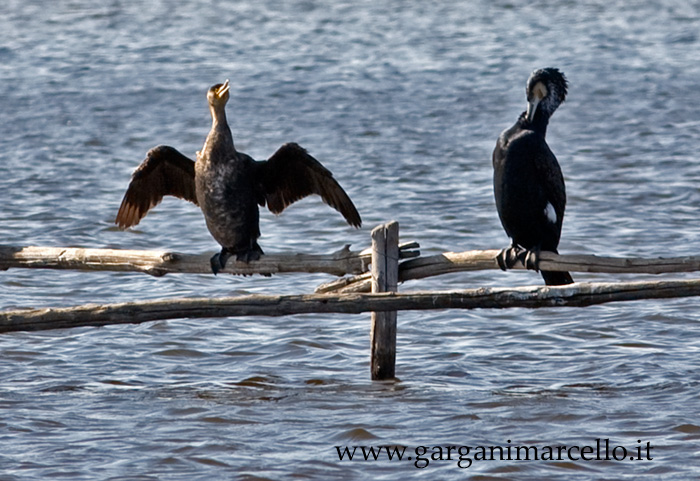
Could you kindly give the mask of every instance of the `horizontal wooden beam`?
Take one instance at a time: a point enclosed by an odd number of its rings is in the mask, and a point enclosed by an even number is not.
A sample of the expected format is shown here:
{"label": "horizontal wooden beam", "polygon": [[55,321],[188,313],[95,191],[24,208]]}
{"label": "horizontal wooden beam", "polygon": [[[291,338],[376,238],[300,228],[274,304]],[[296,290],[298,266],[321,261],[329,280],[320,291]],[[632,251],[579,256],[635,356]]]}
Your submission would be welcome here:
{"label": "horizontal wooden beam", "polygon": [[[141,272],[156,276],[174,273],[211,274],[210,258],[213,253],[196,255],[162,251],[32,246],[23,247],[15,246],[0,246],[0,270],[16,268],[58,269]],[[371,258],[371,250],[353,251],[347,245],[332,254],[267,254],[257,261],[248,264],[230,259],[222,273],[241,275],[289,273],[293,272],[324,273],[339,276],[367,272]],[[410,242],[401,245],[401,258],[410,258],[419,256],[418,243]]]}
{"label": "horizontal wooden beam", "polygon": [[129,323],[138,323],[167,319],[266,316],[278,316],[309,313],[359,313],[373,311],[497,308],[581,307],[610,302],[700,296],[700,280],[670,280],[668,281],[616,283],[578,283],[566,286],[521,287],[507,288],[481,288],[439,293],[433,292],[354,294],[321,294],[276,296],[260,295],[220,298],[188,298],[101,305],[94,304],[72,307],[17,310],[0,312],[0,332],[27,331]]}
{"label": "horizontal wooden beam", "polygon": [[[653,274],[700,271],[700,256],[692,256],[669,258],[625,258],[605,257],[593,255],[561,255],[550,252],[544,251],[540,253],[540,269],[550,271],[564,271],[598,273],[619,273],[623,274],[640,273]],[[438,255],[422,257],[407,261],[401,265],[406,279],[418,279],[446,273],[473,270],[500,269],[495,258],[501,250],[473,250],[461,252],[448,252]],[[526,269],[522,263],[518,263],[513,269]]]}
{"label": "horizontal wooden beam", "polygon": [[[103,271],[120,271],[141,272],[156,276],[160,276],[171,273],[211,274],[210,260],[211,254],[194,255],[163,251],[151,251],[30,246],[22,247],[0,246],[0,270],[15,268],[68,269]],[[308,254],[270,254],[248,264],[231,259],[222,273],[241,275],[261,274],[266,275],[287,272],[321,272],[339,276],[367,271],[370,261],[370,253],[354,252],[346,246],[340,250],[328,255]]]}
{"label": "horizontal wooden beam", "polygon": [[[0,270],[16,268],[62,269],[141,272],[156,276],[172,273],[210,274],[210,254],[196,255],[165,251],[157,251],[29,246],[0,246]],[[293,272],[326,273],[337,276],[352,275],[356,277],[338,280],[320,287],[316,292],[369,292],[370,281],[367,272],[370,262],[370,248],[355,252],[347,246],[331,254],[269,254],[249,264],[230,261],[223,273],[242,275],[286,273]],[[543,251],[540,256],[540,269],[558,271],[629,274],[634,273],[658,274],[663,273],[700,271],[700,256],[692,256],[669,258],[618,258],[589,255],[559,255]],[[400,281],[419,279],[449,273],[479,270],[500,269],[495,259],[500,250],[473,250],[461,252],[447,252],[436,255],[419,257],[418,245],[413,242],[400,245],[400,257],[407,260],[400,264]],[[525,269],[520,263],[513,269]]]}
{"label": "horizontal wooden beam", "polygon": [[[619,258],[590,255],[560,255],[543,251],[540,255],[540,269],[552,271],[623,274],[656,274],[700,271],[700,256],[692,256],[669,258]],[[436,255],[420,257],[402,262],[399,267],[399,277],[401,281],[420,279],[444,274],[477,270],[500,269],[496,260],[500,250],[472,250],[461,252],[447,252]],[[336,280],[318,287],[316,292],[370,292],[369,279],[361,274],[352,277]],[[525,269],[524,265],[518,263],[512,269]]]}

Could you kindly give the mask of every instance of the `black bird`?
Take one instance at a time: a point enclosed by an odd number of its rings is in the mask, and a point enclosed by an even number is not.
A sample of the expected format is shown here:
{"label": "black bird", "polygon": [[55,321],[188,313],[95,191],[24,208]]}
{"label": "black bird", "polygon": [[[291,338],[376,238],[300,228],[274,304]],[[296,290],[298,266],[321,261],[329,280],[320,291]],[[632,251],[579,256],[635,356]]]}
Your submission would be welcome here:
{"label": "black bird", "polygon": [[[527,110],[520,115],[515,125],[501,133],[493,153],[494,181],[494,192],[499,217],[506,232],[512,240],[511,247],[502,251],[498,257],[499,266],[504,270],[514,265],[515,261],[523,256],[526,266],[539,270],[539,254],[541,250],[556,252],[559,243],[566,202],[565,184],[560,167],[545,139],[546,131],[550,117],[565,99],[567,92],[567,82],[563,74],[556,68],[546,68],[533,71],[527,82],[526,91],[528,104]],[[560,285],[574,283],[568,272],[541,271],[541,275],[547,285]]]}
{"label": "black bird", "polygon": [[199,206],[203,212],[208,229],[223,249],[211,258],[211,267],[214,275],[224,268],[229,257],[234,254],[237,260],[247,262],[259,259],[263,252],[257,241],[260,235],[258,205],[268,207],[274,214],[280,214],[290,204],[311,194],[318,194],[323,201],[341,213],[349,224],[360,228],[361,218],[352,201],[327,169],[296,142],[284,144],[266,161],[257,161],[235,149],[231,132],[226,119],[225,106],[229,98],[229,81],[215,85],[206,92],[212,119],[212,127],[195,162],[171,147],[162,145],[151,149],[142,163],[134,172],[114,222],[122,229],[135,225],[166,195],[182,198]]}

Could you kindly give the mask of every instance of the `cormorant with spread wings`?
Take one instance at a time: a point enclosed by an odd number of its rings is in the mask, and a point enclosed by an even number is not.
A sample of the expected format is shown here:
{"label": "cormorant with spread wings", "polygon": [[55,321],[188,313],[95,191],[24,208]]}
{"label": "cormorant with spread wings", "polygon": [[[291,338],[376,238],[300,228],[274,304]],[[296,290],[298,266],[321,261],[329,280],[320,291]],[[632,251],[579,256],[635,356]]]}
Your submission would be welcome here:
{"label": "cormorant with spread wings", "polygon": [[134,172],[114,222],[122,229],[138,224],[143,217],[168,194],[197,204],[204,214],[207,226],[214,239],[222,246],[221,251],[211,258],[211,267],[214,275],[224,268],[229,257],[234,254],[237,260],[248,262],[259,259],[263,252],[256,240],[260,237],[258,204],[278,215],[290,204],[311,194],[318,194],[323,201],[341,213],[349,224],[360,228],[361,218],[353,203],[329,170],[296,143],[285,143],[266,161],[257,161],[235,149],[231,132],[226,119],[225,106],[229,96],[229,80],[224,83],[215,85],[208,90],[207,97],[213,123],[203,147],[197,154],[197,162],[193,161],[172,147],[161,145],[150,150],[146,158]]}

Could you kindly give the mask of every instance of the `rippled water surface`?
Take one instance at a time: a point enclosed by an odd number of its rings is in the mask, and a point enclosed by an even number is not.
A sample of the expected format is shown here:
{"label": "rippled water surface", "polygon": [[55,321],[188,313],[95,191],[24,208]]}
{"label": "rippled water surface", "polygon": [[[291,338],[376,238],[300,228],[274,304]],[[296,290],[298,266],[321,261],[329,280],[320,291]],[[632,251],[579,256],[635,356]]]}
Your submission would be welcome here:
{"label": "rippled water surface", "polygon": [[[130,174],[150,147],[165,142],[190,155],[200,148],[210,124],[204,96],[209,85],[231,78],[230,121],[238,149],[263,159],[285,141],[298,141],[333,171],[363,214],[364,227],[356,232],[318,199],[305,199],[278,217],[263,211],[261,244],[267,252],[333,252],[348,243],[365,248],[371,227],[393,218],[400,222],[402,239],[420,241],[423,254],[507,246],[493,202],[490,157],[497,136],[525,108],[524,82],[534,67],[557,66],[570,78],[570,95],[550,123],[548,138],[565,174],[569,198],[560,252],[626,256],[697,255],[700,242],[700,89],[700,5],[695,1],[469,2],[286,1],[217,2],[113,1],[109,2],[5,0],[0,7],[0,244],[164,249],[201,254],[218,249],[195,206],[168,198],[134,230],[119,232],[112,223]],[[492,480],[697,479],[700,475],[700,314],[700,300],[687,299],[610,304],[591,308],[400,312],[398,331],[398,382],[371,383],[368,371],[369,315],[304,315],[283,317],[188,320],[0,335],[0,479],[142,480],[159,479],[459,479]],[[74,305],[175,297],[307,293],[331,276],[306,274],[245,278],[205,275],[176,275],[154,278],[141,274],[11,270],[0,273],[0,309]],[[411,461],[338,461],[335,446],[384,445],[423,446],[592,445],[603,438],[632,449],[650,441],[652,461],[477,461],[462,470],[454,460],[433,460],[421,470]],[[445,276],[402,285],[402,291],[539,284],[536,273],[489,271]],[[573,274],[579,281],[616,280],[616,276]]]}

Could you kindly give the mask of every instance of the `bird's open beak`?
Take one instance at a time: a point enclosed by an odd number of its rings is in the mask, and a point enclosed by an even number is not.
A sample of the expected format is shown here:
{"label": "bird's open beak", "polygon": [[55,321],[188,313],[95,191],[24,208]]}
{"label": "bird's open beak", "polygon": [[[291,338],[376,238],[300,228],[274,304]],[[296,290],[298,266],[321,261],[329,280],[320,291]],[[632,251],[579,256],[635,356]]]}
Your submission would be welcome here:
{"label": "bird's open beak", "polygon": [[528,105],[526,115],[528,122],[532,123],[532,122],[534,118],[537,107],[541,100],[541,99],[536,96],[535,96],[530,100],[528,101]]}
{"label": "bird's open beak", "polygon": [[217,95],[220,96],[224,95],[229,89],[229,79],[226,79],[226,80],[222,86],[221,86],[217,92]]}

